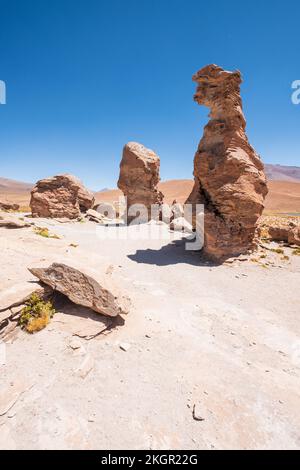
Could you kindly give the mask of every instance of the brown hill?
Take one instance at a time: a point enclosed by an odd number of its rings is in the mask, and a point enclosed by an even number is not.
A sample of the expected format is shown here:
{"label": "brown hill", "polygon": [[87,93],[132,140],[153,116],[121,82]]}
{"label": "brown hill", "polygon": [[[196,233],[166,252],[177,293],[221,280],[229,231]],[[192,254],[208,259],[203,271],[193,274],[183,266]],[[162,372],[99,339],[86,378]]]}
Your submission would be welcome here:
{"label": "brown hill", "polygon": [[296,213],[300,215],[300,182],[278,181],[269,181],[269,193],[266,200],[266,204],[265,213]]}
{"label": "brown hill", "polygon": [[[300,182],[288,181],[269,181],[269,194],[266,200],[266,213],[300,213]],[[28,208],[32,186],[31,184],[11,180],[4,178],[0,178],[0,201],[14,202],[20,204],[24,209]],[[171,180],[160,183],[159,187],[165,196],[166,203],[172,203],[174,199],[182,203],[185,201],[191,190],[193,185],[193,180],[184,179],[186,180]],[[123,194],[117,189],[112,190],[102,191],[95,193],[97,203],[102,201],[109,202],[115,201]]]}
{"label": "brown hill", "polygon": [[[269,193],[266,200],[266,206],[265,213],[300,213],[300,182],[280,181],[269,181]],[[187,198],[193,186],[193,180],[169,180],[171,181],[160,182],[159,188],[165,196],[165,202],[171,204],[175,198],[178,202],[183,203]],[[116,189],[103,192],[96,193],[96,202],[112,202],[117,201],[119,196],[122,196],[122,192]]]}
{"label": "brown hill", "polygon": [[268,180],[275,181],[285,181],[300,182],[300,167],[292,166],[275,165],[271,164],[266,164],[265,169]]}
{"label": "brown hill", "polygon": [[19,204],[26,209],[28,207],[30,198],[30,192],[33,186],[33,185],[29,183],[21,182],[14,180],[0,177],[0,201],[5,202],[11,202]]}

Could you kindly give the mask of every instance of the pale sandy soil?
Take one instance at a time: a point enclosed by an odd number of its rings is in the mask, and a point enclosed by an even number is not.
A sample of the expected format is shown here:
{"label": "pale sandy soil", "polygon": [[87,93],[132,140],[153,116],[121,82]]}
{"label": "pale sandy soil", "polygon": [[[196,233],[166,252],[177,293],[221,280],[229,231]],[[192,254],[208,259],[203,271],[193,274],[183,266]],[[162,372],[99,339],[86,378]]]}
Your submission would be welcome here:
{"label": "pale sandy soil", "polygon": [[[256,261],[236,261],[229,265],[213,266],[202,261],[198,253],[184,251],[184,240],[103,240],[103,228],[90,223],[73,223],[61,224],[54,221],[39,221],[40,226],[48,226],[52,232],[61,236],[60,240],[41,238],[30,228],[15,230],[0,229],[1,261],[0,284],[2,294],[17,283],[34,280],[27,267],[50,263],[54,259],[66,262],[74,257],[96,269],[104,264],[112,265],[121,287],[132,299],[132,308],[124,323],[89,341],[81,339],[82,347],[75,352],[70,346],[75,332],[82,335],[100,332],[106,326],[101,318],[84,309],[70,305],[57,314],[48,328],[32,336],[21,331],[6,347],[6,359],[0,368],[0,448],[37,449],[108,449],[230,449],[300,449],[300,333],[299,310],[300,256],[292,255],[291,248],[283,248],[290,260],[282,260],[282,255],[265,250],[267,258],[259,258],[259,253],[252,256]],[[193,404],[204,421],[194,421]],[[168,228],[162,228],[164,236],[169,236]],[[77,248],[70,247],[71,243],[79,244]],[[126,351],[119,348],[124,342]]]}

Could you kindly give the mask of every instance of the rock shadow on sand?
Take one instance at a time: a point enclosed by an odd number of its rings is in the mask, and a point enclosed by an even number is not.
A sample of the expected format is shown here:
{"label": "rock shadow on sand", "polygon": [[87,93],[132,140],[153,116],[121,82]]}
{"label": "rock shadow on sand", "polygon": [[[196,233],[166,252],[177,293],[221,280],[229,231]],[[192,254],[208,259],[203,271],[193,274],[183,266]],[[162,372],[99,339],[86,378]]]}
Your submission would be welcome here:
{"label": "rock shadow on sand", "polygon": [[203,256],[201,250],[193,251],[186,249],[186,243],[192,241],[188,238],[182,238],[184,239],[174,241],[162,247],[158,250],[152,249],[137,250],[135,254],[128,255],[128,258],[138,263],[155,265],[160,266],[164,266],[180,264],[188,264],[199,267],[216,266],[220,264],[209,260]]}

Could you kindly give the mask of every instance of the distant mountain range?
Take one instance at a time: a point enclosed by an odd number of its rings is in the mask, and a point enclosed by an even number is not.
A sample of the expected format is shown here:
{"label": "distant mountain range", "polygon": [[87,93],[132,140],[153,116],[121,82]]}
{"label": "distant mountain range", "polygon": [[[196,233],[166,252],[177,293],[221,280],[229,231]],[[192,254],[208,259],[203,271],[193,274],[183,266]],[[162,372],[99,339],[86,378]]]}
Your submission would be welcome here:
{"label": "distant mountain range", "polygon": [[[266,210],[270,212],[295,212],[300,213],[300,167],[266,164],[265,168],[269,183],[269,194],[266,201]],[[28,207],[30,198],[30,192],[33,186],[32,184],[17,181],[0,177],[0,201],[16,202],[23,207]],[[179,202],[184,202],[189,194],[193,186],[193,179],[188,180],[172,180],[164,181],[159,184],[159,189],[164,193],[166,203],[171,203],[175,199]],[[95,193],[96,202],[104,201],[111,202],[117,200],[122,193],[117,189],[110,190],[105,188]]]}
{"label": "distant mountain range", "polygon": [[[294,166],[287,166],[272,164],[265,164],[265,168],[266,174],[268,179],[272,181],[283,181],[300,182],[300,167]],[[28,192],[32,190],[33,184],[18,181],[6,178],[0,177],[0,193],[15,193],[13,194]],[[103,188],[96,193],[107,192],[111,190],[108,188]]]}
{"label": "distant mountain range", "polygon": [[280,165],[266,164],[265,167],[266,174],[269,180],[276,181],[292,181],[296,182],[299,181],[300,183],[300,167],[294,166],[284,166]]}
{"label": "distant mountain range", "polygon": [[14,180],[0,177],[0,192],[4,192],[15,193],[31,191],[33,185],[31,183],[27,183]]}

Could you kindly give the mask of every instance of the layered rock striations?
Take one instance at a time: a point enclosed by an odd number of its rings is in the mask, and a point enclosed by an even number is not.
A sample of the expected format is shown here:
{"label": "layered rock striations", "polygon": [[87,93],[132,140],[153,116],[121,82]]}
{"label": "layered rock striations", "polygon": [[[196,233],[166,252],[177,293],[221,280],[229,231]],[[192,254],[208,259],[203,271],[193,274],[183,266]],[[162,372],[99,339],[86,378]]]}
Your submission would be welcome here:
{"label": "layered rock striations", "polygon": [[[159,172],[160,166],[160,160],[154,151],[148,149],[136,142],[130,142],[124,146],[122,160],[120,166],[120,174],[118,182],[118,188],[122,190],[127,199],[127,221],[130,223],[139,213],[137,205],[141,205],[145,207],[145,213],[140,215],[140,221],[144,217],[150,220],[151,214],[151,206],[155,205],[159,206],[163,201],[163,194],[158,190],[157,186],[160,180]],[[136,204],[135,208],[131,207]]]}
{"label": "layered rock striations", "polygon": [[263,163],[249,142],[245,132],[246,123],[242,108],[242,103],[240,95],[241,74],[237,71],[233,72],[226,71],[216,65],[209,65],[198,71],[192,78],[197,84],[197,89],[193,99],[199,104],[210,108],[210,120],[206,126],[194,159],[194,187],[186,203],[194,204],[204,204],[204,254],[211,258],[220,259],[241,254],[252,248],[257,222],[264,208],[264,199],[268,193]]}
{"label": "layered rock striations", "polygon": [[79,179],[72,175],[65,174],[63,175],[59,175],[38,181],[32,191],[30,205],[33,217],[65,218],[74,219],[80,216],[81,212],[85,212],[93,206],[94,202],[94,197],[92,193],[85,188]]}

